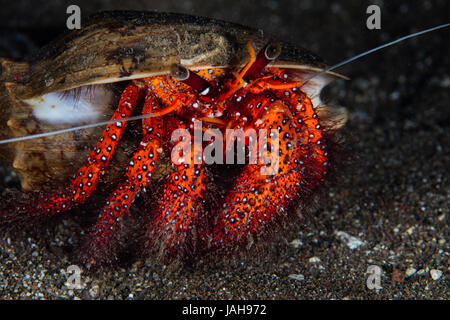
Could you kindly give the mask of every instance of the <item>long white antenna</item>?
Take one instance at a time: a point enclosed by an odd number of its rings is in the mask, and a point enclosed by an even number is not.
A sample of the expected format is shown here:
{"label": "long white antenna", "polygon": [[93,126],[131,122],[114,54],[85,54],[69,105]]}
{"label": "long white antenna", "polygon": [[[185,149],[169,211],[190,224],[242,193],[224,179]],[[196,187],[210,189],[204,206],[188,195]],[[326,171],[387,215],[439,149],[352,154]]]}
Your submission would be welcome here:
{"label": "long white antenna", "polygon": [[385,44],[379,46],[359,54],[334,65],[314,74],[304,80],[303,83],[304,84],[314,78],[321,75],[336,69],[342,66],[360,58],[382,49],[388,47],[405,40],[414,37],[430,32],[444,28],[450,26],[450,23],[446,23],[438,26],[427,29],[402,37],[398,39]]}

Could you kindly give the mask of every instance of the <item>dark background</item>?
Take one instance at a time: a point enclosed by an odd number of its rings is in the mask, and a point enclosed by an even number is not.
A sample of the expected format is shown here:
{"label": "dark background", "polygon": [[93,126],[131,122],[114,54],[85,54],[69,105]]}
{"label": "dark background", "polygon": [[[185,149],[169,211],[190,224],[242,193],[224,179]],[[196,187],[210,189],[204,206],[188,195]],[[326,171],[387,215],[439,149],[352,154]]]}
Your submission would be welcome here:
{"label": "dark background", "polygon": [[[71,263],[70,251],[82,237],[82,228],[76,218],[65,216],[60,223],[37,234],[7,233],[0,240],[0,298],[134,298],[165,299],[196,298],[200,299],[247,298],[251,299],[402,298],[449,299],[447,287],[449,244],[448,225],[449,206],[448,169],[450,161],[449,100],[450,74],[449,33],[447,29],[412,39],[364,58],[338,70],[353,80],[338,81],[325,91],[328,103],[348,106],[350,118],[347,128],[353,163],[338,178],[338,183],[329,189],[318,210],[270,244],[272,251],[263,257],[248,258],[234,264],[220,263],[196,269],[184,267],[175,271],[147,259],[139,258],[130,265],[112,267],[97,275],[84,275],[87,290],[71,291],[64,286],[66,279],[65,270]],[[331,64],[401,36],[449,21],[449,1],[230,1],[122,1],[90,0],[86,1],[0,1],[0,56],[19,58],[51,40],[65,28],[67,6],[74,3],[81,7],[83,17],[100,10],[115,9],[150,10],[177,12],[213,17],[260,28],[282,40],[293,42],[312,50]],[[370,264],[382,267],[382,289],[375,291],[367,289],[365,272]],[[366,7],[371,4],[379,4],[382,14],[381,30],[366,29]],[[353,250],[335,234],[341,230],[365,243]],[[15,183],[7,168],[1,167],[2,189]],[[437,280],[431,279],[430,270],[441,270],[444,274]],[[419,272],[405,278],[405,271],[413,268]],[[295,280],[289,275],[303,275],[304,280]]]}

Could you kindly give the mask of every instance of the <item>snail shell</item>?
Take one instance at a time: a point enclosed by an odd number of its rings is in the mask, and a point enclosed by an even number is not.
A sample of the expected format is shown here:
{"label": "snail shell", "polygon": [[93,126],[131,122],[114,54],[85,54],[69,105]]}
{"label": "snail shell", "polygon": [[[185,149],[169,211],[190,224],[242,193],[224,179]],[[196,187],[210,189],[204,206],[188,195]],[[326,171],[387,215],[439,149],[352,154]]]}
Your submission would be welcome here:
{"label": "snail shell", "polygon": [[[119,99],[115,86],[121,87],[124,81],[169,73],[171,64],[180,63],[191,69],[226,67],[237,67],[246,63],[249,57],[246,45],[251,40],[258,51],[271,39],[264,36],[263,32],[239,25],[212,19],[179,14],[125,11],[102,12],[91,17],[82,29],[68,32],[32,56],[25,62],[15,62],[5,59],[0,59],[2,69],[0,77],[1,138],[17,137],[65,128],[97,121],[109,120]],[[24,190],[48,190],[62,183],[82,164],[101,133],[102,128],[92,128],[73,132],[3,145],[0,155],[12,165],[19,177]],[[308,50],[281,42],[282,52],[279,58],[270,65],[296,70],[299,78],[327,68],[324,62]],[[332,72],[317,77],[303,88],[317,105],[320,91],[334,77],[343,77]],[[132,150],[131,145],[137,145],[137,141],[124,137],[125,142],[115,157],[117,172],[121,172]],[[77,89],[76,99],[69,94]]]}

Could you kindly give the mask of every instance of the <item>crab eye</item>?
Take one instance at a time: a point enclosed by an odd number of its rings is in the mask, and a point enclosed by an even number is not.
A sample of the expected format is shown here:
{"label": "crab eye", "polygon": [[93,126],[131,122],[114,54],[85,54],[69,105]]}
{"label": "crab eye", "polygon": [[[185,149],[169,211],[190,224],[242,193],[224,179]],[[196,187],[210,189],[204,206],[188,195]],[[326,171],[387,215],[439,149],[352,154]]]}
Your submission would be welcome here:
{"label": "crab eye", "polygon": [[178,81],[184,81],[188,79],[190,74],[189,70],[187,68],[180,64],[173,64],[170,68],[170,72],[173,78],[174,78]]}
{"label": "crab eye", "polygon": [[259,51],[254,62],[251,66],[243,76],[244,80],[248,81],[257,78],[268,64],[279,56],[281,52],[281,45],[277,42],[269,43]]}
{"label": "crab eye", "polygon": [[281,53],[281,47],[280,43],[276,42],[268,44],[264,52],[266,59],[271,60],[275,60]]}
{"label": "crab eye", "polygon": [[202,95],[206,95],[209,93],[210,83],[195,73],[194,72],[190,72],[187,68],[180,64],[173,64],[170,68],[170,72],[173,78],[188,85]]}

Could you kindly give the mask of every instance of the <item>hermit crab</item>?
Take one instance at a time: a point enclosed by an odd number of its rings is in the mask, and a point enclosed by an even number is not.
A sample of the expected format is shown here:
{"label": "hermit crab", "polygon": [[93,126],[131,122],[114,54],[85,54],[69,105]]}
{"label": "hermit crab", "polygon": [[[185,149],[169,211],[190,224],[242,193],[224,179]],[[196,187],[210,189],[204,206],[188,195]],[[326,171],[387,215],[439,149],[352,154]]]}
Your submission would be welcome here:
{"label": "hermit crab", "polygon": [[[0,104],[1,108],[2,139],[14,138],[10,143],[1,145],[3,158],[10,163],[20,179],[23,192],[39,191],[26,201],[8,201],[0,214],[0,223],[53,216],[89,202],[94,192],[106,194],[100,216],[87,241],[93,256],[106,254],[115,233],[130,210],[137,196],[151,189],[157,179],[162,185],[156,199],[147,206],[146,240],[163,255],[193,250],[208,252],[230,247],[249,246],[274,224],[295,213],[325,180],[330,166],[330,157],[326,138],[345,124],[346,116],[345,108],[329,108],[321,104],[320,91],[334,78],[346,78],[332,72],[321,72],[327,67],[321,59],[305,49],[273,40],[259,31],[232,23],[186,15],[145,12],[105,12],[93,16],[82,29],[69,32],[24,62],[2,60]],[[127,128],[133,125],[140,130],[127,134]],[[235,163],[240,151],[245,163]],[[226,177],[231,183],[222,183],[218,177]],[[19,139],[36,134],[34,139]]]}

